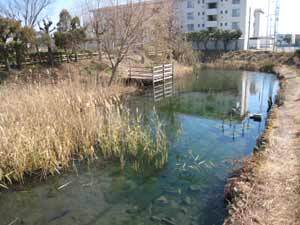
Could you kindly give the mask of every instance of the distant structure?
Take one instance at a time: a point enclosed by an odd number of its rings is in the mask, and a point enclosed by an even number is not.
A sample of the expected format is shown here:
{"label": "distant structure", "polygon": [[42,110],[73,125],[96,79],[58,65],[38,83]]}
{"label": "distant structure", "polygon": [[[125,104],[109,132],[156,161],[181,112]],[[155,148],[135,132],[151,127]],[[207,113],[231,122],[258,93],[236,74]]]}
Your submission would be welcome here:
{"label": "distant structure", "polygon": [[[183,32],[191,32],[195,31],[219,29],[228,30],[239,30],[243,33],[238,43],[238,48],[242,50],[251,49],[274,49],[278,30],[278,26],[280,7],[280,0],[144,0],[148,8],[158,7],[159,10],[164,1],[174,1],[178,19],[178,21]],[[92,10],[93,14],[100,14],[115,7],[104,7]],[[213,43],[208,43],[208,49],[213,49],[219,47]],[[236,44],[232,44],[233,45],[228,47],[233,50],[236,49]],[[120,4],[120,8],[129,6]],[[134,5],[134,1],[132,1],[130,5]]]}
{"label": "distant structure", "polygon": [[270,48],[272,42],[274,43],[275,36],[275,31],[277,31],[277,27],[279,15],[279,0],[177,0],[177,5],[178,17],[180,21],[182,30],[185,32],[199,31],[208,29],[241,30],[243,34],[239,43],[239,48],[242,49],[257,48],[266,47]]}

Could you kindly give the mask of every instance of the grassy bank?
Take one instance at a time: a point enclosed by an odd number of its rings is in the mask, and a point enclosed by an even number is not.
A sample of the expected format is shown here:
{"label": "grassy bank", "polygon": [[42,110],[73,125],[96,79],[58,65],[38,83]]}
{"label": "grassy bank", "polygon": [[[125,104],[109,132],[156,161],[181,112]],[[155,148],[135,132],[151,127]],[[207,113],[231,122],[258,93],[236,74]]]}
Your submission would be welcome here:
{"label": "grassy bank", "polygon": [[298,60],[298,56],[294,55],[291,53],[280,53],[264,51],[235,51],[233,52],[229,52],[224,54],[212,62],[204,63],[202,67],[210,68],[231,69],[267,72],[273,72],[275,66],[280,65],[291,65]]}
{"label": "grassy bank", "polygon": [[158,119],[154,119],[154,128],[143,124],[141,115],[135,113],[135,117],[122,103],[119,97],[129,89],[120,85],[107,88],[91,83],[83,82],[72,79],[60,81],[53,84],[8,84],[0,87],[0,183],[4,188],[8,183],[22,182],[27,175],[37,174],[44,178],[50,174],[56,174],[72,165],[73,160],[92,159],[99,158],[120,161],[122,167],[128,162],[134,163],[137,170],[140,163],[147,163],[154,167],[162,167],[167,160],[166,138]]}

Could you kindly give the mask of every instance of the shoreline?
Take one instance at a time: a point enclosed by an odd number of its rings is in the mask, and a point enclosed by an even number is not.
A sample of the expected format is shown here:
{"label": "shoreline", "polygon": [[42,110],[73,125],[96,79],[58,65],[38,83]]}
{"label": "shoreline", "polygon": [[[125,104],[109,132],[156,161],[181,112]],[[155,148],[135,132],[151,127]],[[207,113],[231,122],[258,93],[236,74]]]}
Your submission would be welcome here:
{"label": "shoreline", "polygon": [[[268,168],[264,169],[264,165],[270,161],[269,158],[277,159],[276,155],[279,152],[273,150],[277,147],[272,145],[279,137],[273,134],[283,129],[282,119],[280,114],[284,111],[285,104],[291,104],[293,94],[289,80],[294,79],[299,79],[296,69],[291,66],[283,65],[274,65],[272,68],[272,73],[276,75],[280,83],[280,88],[278,91],[278,97],[269,114],[266,124],[266,128],[264,132],[257,140],[257,145],[253,150],[253,154],[243,159],[243,165],[240,169],[233,171],[233,175],[227,179],[227,183],[224,189],[224,197],[228,204],[227,208],[229,215],[225,218],[224,225],[243,224],[270,224],[274,225],[291,224],[291,220],[295,221],[299,221],[300,217],[288,215],[291,213],[284,212],[289,216],[280,215],[264,204],[269,201],[275,205],[279,205],[278,210],[280,213],[280,208],[287,208],[281,204],[281,200],[288,197],[283,193],[278,200],[271,195],[266,194],[273,191],[268,186],[272,181],[272,177],[268,174],[273,172]],[[259,65],[251,65],[247,67],[247,62],[238,61],[236,64],[232,61],[227,64],[225,60],[223,62],[204,64],[204,68],[227,69],[234,69],[265,72],[271,72],[271,71],[262,71]],[[278,182],[282,185],[283,179],[275,180],[274,184]],[[292,179],[287,173],[285,179]],[[300,84],[300,79],[296,84],[292,82],[292,85]],[[266,177],[271,177],[270,180],[265,181]],[[299,130],[295,125],[293,130]],[[290,98],[285,98],[287,94]],[[300,148],[298,157],[300,157]],[[300,193],[299,195],[299,202],[300,204]],[[298,210],[295,207],[293,211]],[[263,179],[261,174],[264,174]],[[299,180],[300,174],[297,178]],[[292,188],[299,188],[297,186]],[[253,201],[258,199],[260,201]],[[283,138],[285,138],[283,133]]]}

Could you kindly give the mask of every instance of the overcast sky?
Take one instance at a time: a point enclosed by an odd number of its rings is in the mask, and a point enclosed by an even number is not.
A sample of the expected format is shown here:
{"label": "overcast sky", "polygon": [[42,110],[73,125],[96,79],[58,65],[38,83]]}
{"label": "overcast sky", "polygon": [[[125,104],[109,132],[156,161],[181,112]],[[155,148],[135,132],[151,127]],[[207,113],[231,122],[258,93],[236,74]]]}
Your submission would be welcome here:
{"label": "overcast sky", "polygon": [[[281,0],[280,16],[279,27],[279,32],[282,33],[300,33],[300,0]],[[55,0],[55,4],[52,5],[48,10],[46,14],[49,18],[50,18],[56,23],[58,19],[58,15],[60,11],[64,8],[70,10],[70,11],[74,11],[78,10],[78,4],[80,0]],[[0,2],[7,2],[11,0],[9,0],[0,0]],[[254,0],[257,1],[262,1],[260,0]]]}

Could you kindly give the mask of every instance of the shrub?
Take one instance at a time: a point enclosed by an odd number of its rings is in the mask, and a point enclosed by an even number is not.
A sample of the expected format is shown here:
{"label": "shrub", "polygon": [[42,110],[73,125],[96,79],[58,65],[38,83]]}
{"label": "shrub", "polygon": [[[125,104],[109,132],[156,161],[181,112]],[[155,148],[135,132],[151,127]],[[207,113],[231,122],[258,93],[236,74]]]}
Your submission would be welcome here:
{"label": "shrub", "polygon": [[260,70],[262,72],[273,73],[274,71],[275,64],[271,62],[269,62],[264,64],[260,67],[259,71]]}

